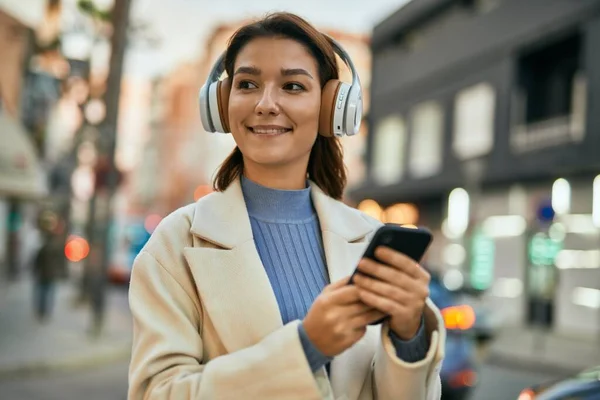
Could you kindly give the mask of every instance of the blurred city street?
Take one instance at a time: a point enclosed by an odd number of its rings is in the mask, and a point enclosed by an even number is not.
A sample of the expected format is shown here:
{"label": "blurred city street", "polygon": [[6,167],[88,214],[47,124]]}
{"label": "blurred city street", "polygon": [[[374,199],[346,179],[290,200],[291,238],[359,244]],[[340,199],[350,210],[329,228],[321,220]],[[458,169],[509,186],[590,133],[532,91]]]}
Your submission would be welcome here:
{"label": "blurred city street", "polygon": [[97,337],[90,335],[91,320],[89,307],[75,307],[75,287],[71,282],[58,284],[53,314],[48,321],[41,323],[35,317],[33,303],[33,283],[28,279],[24,279],[4,286],[0,298],[0,374],[0,378],[60,371],[70,374],[81,369],[128,359],[131,346],[131,320],[128,307],[126,288],[112,288],[108,296],[106,320],[103,332]]}
{"label": "blurred city street", "polygon": [[[131,343],[131,321],[127,301],[126,287],[111,287],[108,299],[107,325],[105,333],[100,338],[91,338],[87,332],[90,324],[89,310],[84,307],[74,308],[75,293],[73,282],[62,283],[58,289],[53,319],[41,326],[35,319],[32,310],[32,282],[26,278],[16,283],[4,284],[0,304],[0,389],[1,399],[28,400],[118,400],[126,398],[128,357]],[[477,353],[482,363],[478,373],[478,382],[470,400],[495,400],[516,399],[522,389],[528,386],[562,377],[600,359],[600,346],[590,352],[590,346],[577,345],[577,341],[567,341],[563,338],[561,343],[546,343],[553,352],[544,352],[542,346],[537,349],[547,357],[526,354],[532,347],[530,341],[536,341],[536,333],[508,329],[500,332],[499,337],[488,346]]]}
{"label": "blurred city street", "polygon": [[[2,399],[29,400],[116,400],[126,399],[128,357],[130,348],[131,322],[127,302],[126,288],[118,287],[110,288],[108,320],[105,334],[96,339],[90,337],[86,332],[89,327],[89,312],[84,308],[76,308],[72,305],[75,294],[73,283],[62,283],[58,290],[54,316],[46,325],[40,325],[35,319],[32,312],[31,281],[25,280],[4,287],[0,299],[0,391]],[[541,364],[524,354],[532,337],[522,332],[508,331],[487,349],[478,353],[483,362],[479,372],[478,382],[470,400],[495,400],[516,399],[522,389],[530,385],[558,378],[567,374],[567,369],[560,370],[559,356],[567,363],[571,362],[574,369],[597,358],[599,353],[582,354],[573,343],[570,348],[549,345],[554,349],[561,349],[553,364]],[[508,345],[508,341],[515,349],[513,358],[507,359],[506,352],[493,349]],[[504,358],[497,360],[493,352],[505,354]]]}
{"label": "blurred city street", "polygon": [[[334,207],[396,227],[410,238],[415,227],[432,241],[418,262],[430,274],[429,295],[447,332],[440,374],[444,400],[600,400],[600,0],[304,0],[300,2],[225,0],[213,3],[197,0],[0,0],[0,400],[126,400],[133,325],[127,290],[132,286],[132,307],[142,319],[139,341],[148,333],[148,345],[135,347],[152,352],[170,348],[166,334],[151,331],[186,324],[193,314],[199,327],[206,321],[232,327],[225,314],[211,315],[209,295],[227,293],[233,283],[205,266],[205,257],[189,258],[197,246],[217,257],[242,247],[249,252],[240,264],[260,259],[269,281],[261,283],[263,268],[242,283],[258,299],[271,284],[284,324],[307,316],[315,298],[342,263],[330,256],[332,235],[355,248],[373,233],[364,227],[351,234],[352,218],[341,217],[340,235],[325,218],[336,219],[337,212],[320,212],[313,187],[318,186]],[[288,11],[314,24],[313,39],[268,31],[266,19],[258,25],[268,39],[296,41],[280,47],[270,42],[253,50],[252,35],[229,47],[239,29],[273,11]],[[170,262],[151,253],[164,276],[152,279],[150,267],[130,282],[134,261],[152,237],[151,249],[168,255]],[[204,355],[236,347],[209,329],[197,329],[188,334],[190,348],[203,339]],[[266,228],[252,216],[254,200],[269,207],[266,213],[306,210],[298,225],[287,216]],[[332,105],[324,104],[335,55],[323,34],[338,44],[339,88]],[[239,183],[238,212],[212,210],[220,195]],[[309,179],[313,188],[299,208],[279,195],[306,190]],[[164,312],[184,289],[189,313]],[[189,381],[176,379],[163,390],[184,393]],[[246,228],[249,245],[237,246],[234,238]],[[186,231],[169,231],[185,213]],[[146,397],[144,385],[134,381],[131,389]],[[221,279],[226,290],[218,290],[207,278]],[[201,202],[191,218],[184,206]],[[303,225],[310,238],[292,236]],[[151,357],[133,357],[153,369]],[[273,56],[296,49],[300,57]],[[227,48],[227,64],[215,63]],[[259,317],[269,314],[263,307],[253,307]],[[242,182],[257,184],[255,196]],[[319,76],[320,85],[301,80]],[[318,138],[307,143],[303,130]],[[226,74],[237,84],[222,85]],[[405,285],[407,293],[420,285]],[[306,277],[324,277],[312,283]]]}
{"label": "blurred city street", "polygon": [[[32,310],[32,282],[26,278],[16,283],[4,285],[0,299],[0,389],[1,399],[28,400],[116,400],[126,399],[128,360],[131,336],[131,323],[125,287],[112,287],[110,291],[106,331],[100,338],[92,338],[87,333],[90,323],[89,311],[84,307],[74,308],[75,293],[73,282],[62,283],[58,289],[53,319],[41,326],[35,319]],[[478,383],[470,400],[495,400],[516,399],[523,388],[536,383],[558,378],[568,373],[561,371],[557,365],[538,364],[521,353],[521,358],[497,360],[493,353],[500,346],[507,346],[509,341],[516,350],[512,353],[525,352],[530,338],[519,332],[510,331],[479,353],[483,363],[479,371]],[[586,355],[573,350],[573,346],[558,352],[564,361],[575,363],[574,369],[598,356],[593,353]],[[576,357],[569,357],[568,351],[575,351]],[[492,361],[486,362],[489,357]]]}
{"label": "blurred city street", "polygon": [[80,371],[74,371],[67,373],[51,373],[42,376],[28,377],[14,377],[10,379],[0,378],[0,398],[14,400],[127,400],[127,362],[113,363],[99,367],[93,367]]}

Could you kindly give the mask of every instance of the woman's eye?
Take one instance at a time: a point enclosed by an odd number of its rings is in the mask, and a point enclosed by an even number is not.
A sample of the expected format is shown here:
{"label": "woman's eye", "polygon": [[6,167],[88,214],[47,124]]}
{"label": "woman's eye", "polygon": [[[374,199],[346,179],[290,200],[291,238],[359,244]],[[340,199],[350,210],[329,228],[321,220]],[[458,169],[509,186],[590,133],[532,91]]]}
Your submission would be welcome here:
{"label": "woman's eye", "polygon": [[286,90],[296,92],[305,90],[305,88],[301,85],[297,83],[289,83],[284,86],[285,91]]}
{"label": "woman's eye", "polygon": [[239,90],[240,89],[254,89],[258,87],[253,83],[249,81],[240,81],[237,86]]}

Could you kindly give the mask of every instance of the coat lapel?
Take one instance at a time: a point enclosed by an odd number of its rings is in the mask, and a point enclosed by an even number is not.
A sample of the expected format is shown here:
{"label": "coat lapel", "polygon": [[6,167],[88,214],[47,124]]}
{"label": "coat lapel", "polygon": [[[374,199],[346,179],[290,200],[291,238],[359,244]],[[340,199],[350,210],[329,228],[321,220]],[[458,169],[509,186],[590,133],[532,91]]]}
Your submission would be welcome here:
{"label": "coat lapel", "polygon": [[184,255],[189,264],[197,286],[202,303],[227,351],[232,352],[255,344],[270,333],[282,326],[281,316],[275,296],[255,246],[250,223],[239,181],[235,180],[226,191],[209,195],[197,202],[190,233],[206,242],[202,245],[184,248]]}
{"label": "coat lapel", "polygon": [[366,239],[373,230],[373,226],[357,211],[328,196],[315,184],[311,182],[311,190],[313,202],[319,218],[330,281],[334,282],[352,274],[366,246]]}
{"label": "coat lapel", "polygon": [[[319,216],[330,279],[333,282],[351,275],[362,255],[374,230],[374,225],[366,220],[357,210],[344,206],[326,195],[313,183],[313,202]],[[371,366],[372,350],[365,341],[361,340],[349,350],[339,355],[333,360],[331,370],[331,385],[334,393],[340,398],[357,399],[363,386],[364,380],[368,377]],[[350,364],[353,368],[347,368]]]}

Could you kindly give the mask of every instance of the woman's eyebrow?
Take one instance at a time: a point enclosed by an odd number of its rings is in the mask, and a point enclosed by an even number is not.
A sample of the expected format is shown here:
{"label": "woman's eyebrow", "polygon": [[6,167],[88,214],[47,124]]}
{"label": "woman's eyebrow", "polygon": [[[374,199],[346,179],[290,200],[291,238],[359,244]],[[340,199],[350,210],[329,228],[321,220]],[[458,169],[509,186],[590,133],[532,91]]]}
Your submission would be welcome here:
{"label": "woman's eyebrow", "polygon": [[259,68],[252,66],[241,66],[235,71],[234,75],[245,73],[244,74],[256,75],[257,76],[261,74],[261,70]]}
{"label": "woman's eyebrow", "polygon": [[314,79],[312,75],[306,70],[301,68],[294,68],[288,69],[282,68],[281,71],[282,76],[283,76],[304,75],[310,77],[308,78]]}
{"label": "woman's eyebrow", "polygon": [[[281,68],[281,76],[286,76],[303,75],[308,77],[314,79],[312,75],[306,70],[302,68]],[[235,71],[234,75],[241,74],[246,74],[258,76],[263,72],[258,68],[253,66],[241,66]]]}

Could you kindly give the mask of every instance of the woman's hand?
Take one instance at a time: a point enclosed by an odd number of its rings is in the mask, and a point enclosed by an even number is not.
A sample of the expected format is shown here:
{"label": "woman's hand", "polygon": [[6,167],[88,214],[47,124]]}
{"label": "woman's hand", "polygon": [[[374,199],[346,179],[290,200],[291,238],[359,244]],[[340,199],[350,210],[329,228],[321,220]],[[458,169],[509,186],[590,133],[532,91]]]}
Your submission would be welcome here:
{"label": "woman's hand", "polygon": [[384,316],[382,312],[374,309],[362,302],[359,296],[359,289],[353,285],[348,285],[349,276],[325,287],[322,292],[315,300],[303,321],[303,327],[308,337],[321,353],[329,357],[338,355],[353,345],[363,337],[369,324],[376,321]]}
{"label": "woman's hand", "polygon": [[360,262],[358,267],[361,274],[357,274],[354,278],[355,285],[359,288],[359,295],[362,302],[366,305],[376,309],[390,316],[390,328],[400,339],[409,340],[413,338],[419,329],[426,300],[429,295],[429,289],[430,275],[413,260],[403,254],[386,247],[378,247],[375,252],[376,257],[380,262],[364,258]]}

